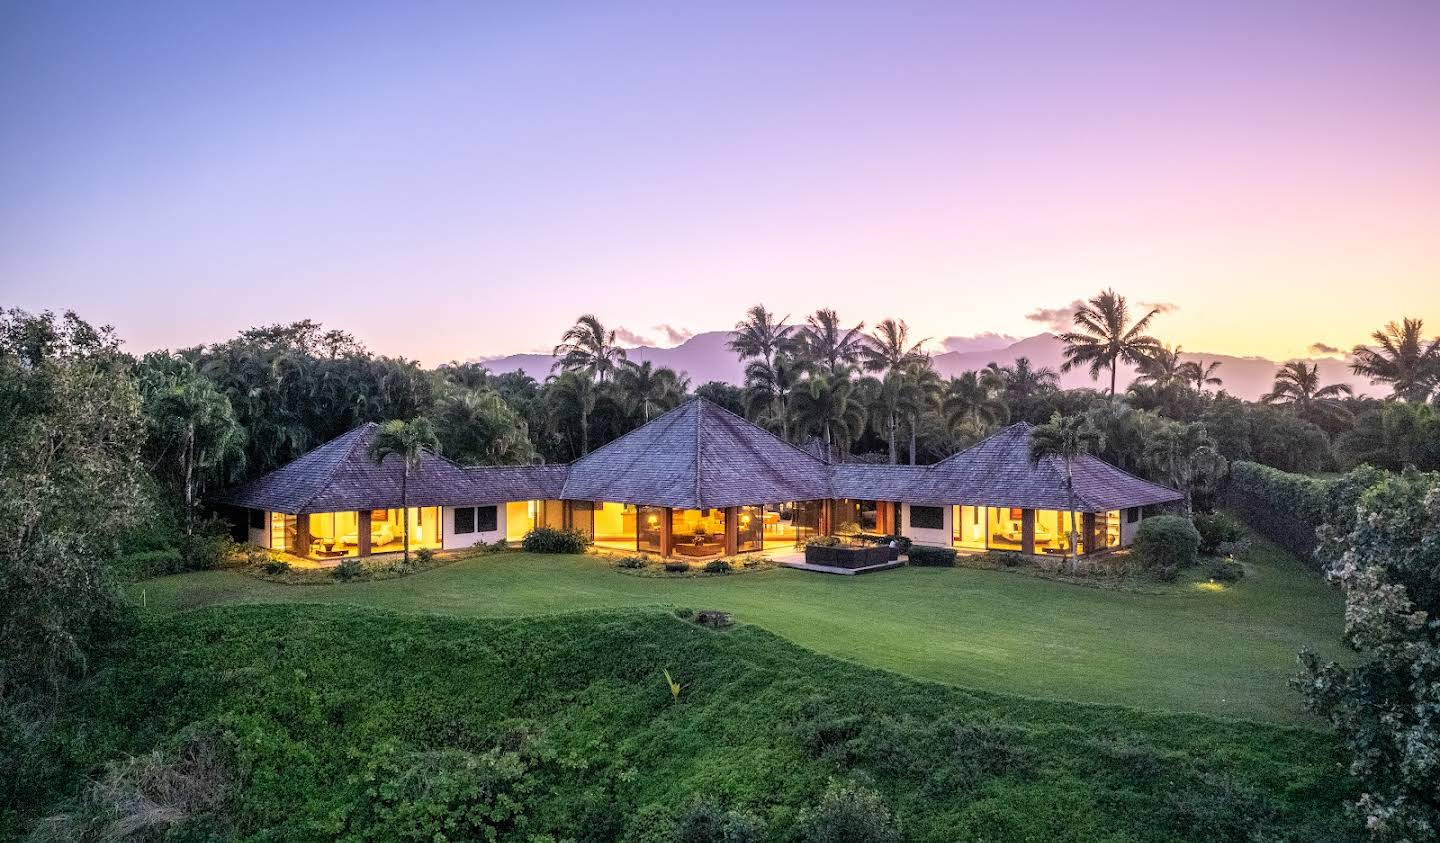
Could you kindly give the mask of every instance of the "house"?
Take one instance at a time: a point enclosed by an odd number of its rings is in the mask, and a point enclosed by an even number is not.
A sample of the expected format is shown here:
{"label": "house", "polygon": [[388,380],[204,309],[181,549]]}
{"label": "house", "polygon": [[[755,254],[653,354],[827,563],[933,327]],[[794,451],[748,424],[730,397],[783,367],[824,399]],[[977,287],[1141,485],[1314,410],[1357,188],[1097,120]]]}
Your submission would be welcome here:
{"label": "house", "polygon": [[[1013,424],[970,448],[931,466],[832,463],[821,450],[799,448],[704,399],[695,398],[569,465],[463,467],[427,451],[408,482],[409,509],[401,509],[401,460],[394,455],[377,465],[368,454],[378,426],[367,424],[312,450],[290,464],[224,494],[219,500],[239,513],[250,542],[318,560],[398,551],[408,532],[411,548],[451,549],[500,540],[518,541],[536,525],[578,529],[598,547],[696,559],[797,546],[813,536],[854,532],[904,535],[917,543],[974,551],[1007,551],[1035,555],[1065,553],[1071,528],[1064,463],[1055,458],[1029,463],[1030,424]],[[1092,554],[1131,544],[1143,507],[1180,502],[1182,493],[1133,476],[1091,455],[1072,464],[1080,554]]]}

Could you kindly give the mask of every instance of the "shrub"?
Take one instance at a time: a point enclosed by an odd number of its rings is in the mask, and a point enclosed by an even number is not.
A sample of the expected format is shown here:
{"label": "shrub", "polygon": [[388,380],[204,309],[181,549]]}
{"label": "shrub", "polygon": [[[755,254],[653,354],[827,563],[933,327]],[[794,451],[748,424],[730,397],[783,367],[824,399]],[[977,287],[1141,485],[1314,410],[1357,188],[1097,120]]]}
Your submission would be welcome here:
{"label": "shrub", "polygon": [[957,556],[955,549],[916,545],[909,550],[909,562],[914,565],[925,566],[954,567]]}
{"label": "shrub", "polygon": [[764,824],[752,815],[732,810],[728,811],[722,810],[715,802],[703,797],[694,801],[674,818],[673,837],[668,838],[676,843],[758,843],[764,836]]}
{"label": "shrub", "polygon": [[185,569],[180,550],[173,548],[144,551],[127,554],[117,558],[114,564],[117,575],[124,579],[143,579],[181,572]]}
{"label": "shrub", "polygon": [[665,572],[677,573],[688,572],[690,569],[690,562],[683,560],[667,560],[663,565]]}
{"label": "shrub", "polygon": [[646,567],[647,561],[644,557],[636,556],[628,556],[618,559],[615,563],[615,567],[623,569],[642,569]]}
{"label": "shrub", "polygon": [[1151,570],[1152,577],[1158,581],[1167,583],[1177,581],[1179,574],[1179,566],[1175,565],[1161,565]]}
{"label": "shrub", "polygon": [[180,536],[179,549],[186,570],[209,570],[220,566],[229,560],[236,547],[236,543],[225,532],[219,532],[217,524],[208,524],[192,535]]}
{"label": "shrub", "polygon": [[382,745],[353,780],[365,782],[353,817],[372,839],[410,840],[433,839],[480,840],[509,839],[527,815],[527,800],[534,788],[530,759],[520,753],[495,749],[480,753],[450,747],[426,751],[406,752],[393,745]]}
{"label": "shrub", "polygon": [[268,557],[260,566],[265,573],[271,575],[275,575],[287,573],[291,570],[290,562],[273,557]]}
{"label": "shrub", "polygon": [[897,546],[902,555],[908,554],[913,545],[913,541],[909,538],[905,536],[896,534],[883,537],[879,543],[889,546],[893,541]]}
{"label": "shrub", "polygon": [[836,536],[826,536],[816,535],[807,540],[806,545],[818,547],[838,547],[842,545],[841,539]]}
{"label": "shrub", "polygon": [[1193,565],[1196,561],[1200,542],[1200,534],[1188,519],[1171,515],[1160,515],[1147,518],[1138,527],[1133,551],[1144,566],[1152,568],[1168,565],[1185,566]]}
{"label": "shrub", "polygon": [[706,573],[717,574],[727,574],[731,572],[734,567],[727,560],[721,559],[714,559],[705,563],[703,569]]}
{"label": "shrub", "polygon": [[414,553],[414,564],[418,566],[430,566],[434,564],[436,559],[436,554],[434,550],[430,548],[421,548]]}
{"label": "shrub", "polygon": [[1200,536],[1199,551],[1205,554],[1214,554],[1222,544],[1237,542],[1243,537],[1243,529],[1239,521],[1226,513],[1220,512],[1211,514],[1197,514],[1193,519],[1194,525]]}
{"label": "shrub", "polygon": [[584,534],[577,530],[545,527],[535,527],[523,537],[522,546],[525,551],[533,553],[564,554],[576,554],[583,553],[588,542]]}
{"label": "shrub", "polygon": [[675,616],[683,620],[689,620],[695,617],[695,611],[693,608],[685,607],[680,607],[674,610]]}
{"label": "shrub", "polygon": [[801,813],[800,822],[803,838],[808,843],[833,843],[838,840],[847,843],[897,843],[901,839],[899,831],[888,809],[875,791],[857,784],[840,785],[832,782],[817,805]]}
{"label": "shrub", "polygon": [[1210,565],[1207,574],[1210,580],[1223,583],[1232,583],[1244,578],[1245,570],[1239,563],[1228,560],[1219,560]]}
{"label": "shrub", "polygon": [[342,581],[349,581],[360,576],[364,573],[364,567],[358,557],[349,557],[341,560],[332,573],[335,578]]}

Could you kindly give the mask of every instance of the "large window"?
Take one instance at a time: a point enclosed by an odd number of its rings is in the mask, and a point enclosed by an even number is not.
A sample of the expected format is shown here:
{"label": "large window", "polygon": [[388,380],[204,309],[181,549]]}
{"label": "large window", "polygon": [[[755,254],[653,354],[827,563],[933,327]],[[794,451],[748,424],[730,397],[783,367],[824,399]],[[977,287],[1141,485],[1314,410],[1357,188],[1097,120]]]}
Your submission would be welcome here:
{"label": "large window", "polygon": [[636,508],[637,532],[637,546],[639,550],[654,553],[662,553],[662,534],[664,526],[665,509],[658,507],[648,507],[642,506]]}
{"label": "large window", "polygon": [[[1069,512],[1052,510],[1035,510],[1035,552],[1040,554],[1055,555],[1063,555],[1068,553],[1072,528],[1071,516]],[[1085,553],[1082,535],[1076,553]],[[1084,517],[1077,513],[1077,517]]]}
{"label": "large window", "polygon": [[1095,550],[1114,548],[1120,546],[1121,520],[1121,510],[1115,510],[1095,514]]}
{"label": "large window", "polygon": [[975,550],[987,550],[987,507],[963,505],[952,507],[952,536],[954,547]]}
{"label": "large window", "polygon": [[[985,507],[989,549],[1019,551],[1023,550],[1023,509],[1016,507]],[[1040,533],[1040,527],[1037,522],[1036,529],[1037,543]]]}
{"label": "large window", "polygon": [[[440,507],[413,507],[408,510],[388,509],[372,511],[369,527],[372,554],[398,552],[404,549],[407,531],[410,537],[409,544],[411,550],[426,548],[437,549],[441,548]],[[342,540],[348,543],[359,538],[355,533],[341,535]]]}
{"label": "large window", "polygon": [[820,534],[824,504],[824,500],[811,500],[807,501],[798,501],[793,504],[792,520],[793,526],[794,543],[798,546],[802,546],[812,537]]}
{"label": "large window", "polygon": [[672,553],[677,556],[696,557],[718,556],[724,554],[725,544],[726,516],[724,509],[687,510],[683,509],[672,509]]}
{"label": "large window", "polygon": [[271,514],[270,547],[273,551],[303,553],[296,548],[298,522],[296,516],[276,512]]}
{"label": "large window", "polygon": [[875,533],[877,529],[877,502],[873,500],[839,499],[834,501],[833,509],[834,517],[834,533],[838,535],[858,533]]}
{"label": "large window", "polygon": [[307,515],[310,540],[310,548],[295,552],[314,558],[339,558],[358,555],[359,549],[356,539],[356,529],[358,522],[358,514],[355,510],[329,513],[318,513]]}
{"label": "large window", "polygon": [[536,526],[538,521],[539,501],[519,501],[506,503],[506,532],[505,537],[508,542],[515,543],[522,541],[525,535]]}
{"label": "large window", "polygon": [[759,506],[742,506],[737,509],[737,552],[742,552],[762,550],[764,542],[764,509]]}
{"label": "large window", "polygon": [[454,510],[453,532],[457,535],[465,535],[492,532],[498,529],[498,515],[496,506],[483,506],[479,507],[461,507]]}
{"label": "large window", "polygon": [[943,507],[927,506],[919,506],[911,505],[910,510],[909,526],[914,529],[925,529],[938,530],[944,528],[944,512]]}
{"label": "large window", "polygon": [[627,550],[636,550],[638,546],[638,510],[634,505],[611,502],[595,503],[593,516],[594,530],[594,542],[596,546]]}

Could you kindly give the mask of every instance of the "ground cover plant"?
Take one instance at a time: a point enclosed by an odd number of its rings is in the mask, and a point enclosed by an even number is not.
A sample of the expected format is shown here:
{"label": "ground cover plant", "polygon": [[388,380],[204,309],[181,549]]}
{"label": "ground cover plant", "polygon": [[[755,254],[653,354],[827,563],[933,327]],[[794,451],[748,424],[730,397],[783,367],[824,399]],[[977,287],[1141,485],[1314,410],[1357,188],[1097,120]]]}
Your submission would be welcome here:
{"label": "ground cover plant", "polygon": [[[1339,806],[1348,793],[1335,740],[1324,732],[988,694],[917,681],[821,656],[748,624],[717,632],[659,611],[586,612],[537,618],[467,619],[388,613],[348,606],[218,607],[146,619],[67,705],[44,743],[26,754],[15,805],[27,820],[48,812],[55,828],[102,831],[117,822],[150,822],[149,831],[191,841],[221,836],[244,840],[490,839],[535,841],[676,840],[680,829],[736,828],[758,840],[816,839],[836,827],[894,827],[906,841],[1107,840],[1111,841],[1346,840],[1355,832]],[[114,794],[174,795],[181,807],[129,817],[126,798],[96,804],[91,778]],[[211,789],[146,791],[143,785],[197,766]]]}

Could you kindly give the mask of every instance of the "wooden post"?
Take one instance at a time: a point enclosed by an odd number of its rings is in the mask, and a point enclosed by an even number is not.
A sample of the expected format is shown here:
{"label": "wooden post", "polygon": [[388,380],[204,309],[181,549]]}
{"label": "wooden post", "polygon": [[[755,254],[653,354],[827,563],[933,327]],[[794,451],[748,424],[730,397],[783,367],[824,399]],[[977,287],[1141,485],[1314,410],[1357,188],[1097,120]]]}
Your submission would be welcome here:
{"label": "wooden post", "polygon": [[367,557],[372,554],[371,541],[371,528],[372,510],[358,510],[357,515],[357,555],[361,557]]}
{"label": "wooden post", "polygon": [[301,514],[296,516],[296,554],[308,558],[312,554],[309,518],[309,514]]}
{"label": "wooden post", "polygon": [[738,507],[733,506],[724,508],[725,520],[724,553],[727,556],[735,556],[738,552]]}
{"label": "wooden post", "polygon": [[1035,552],[1035,509],[1022,509],[1022,553],[1033,556]]}
{"label": "wooden post", "polygon": [[670,557],[673,551],[672,538],[673,508],[665,507],[662,511],[660,522],[660,552],[663,557]]}

